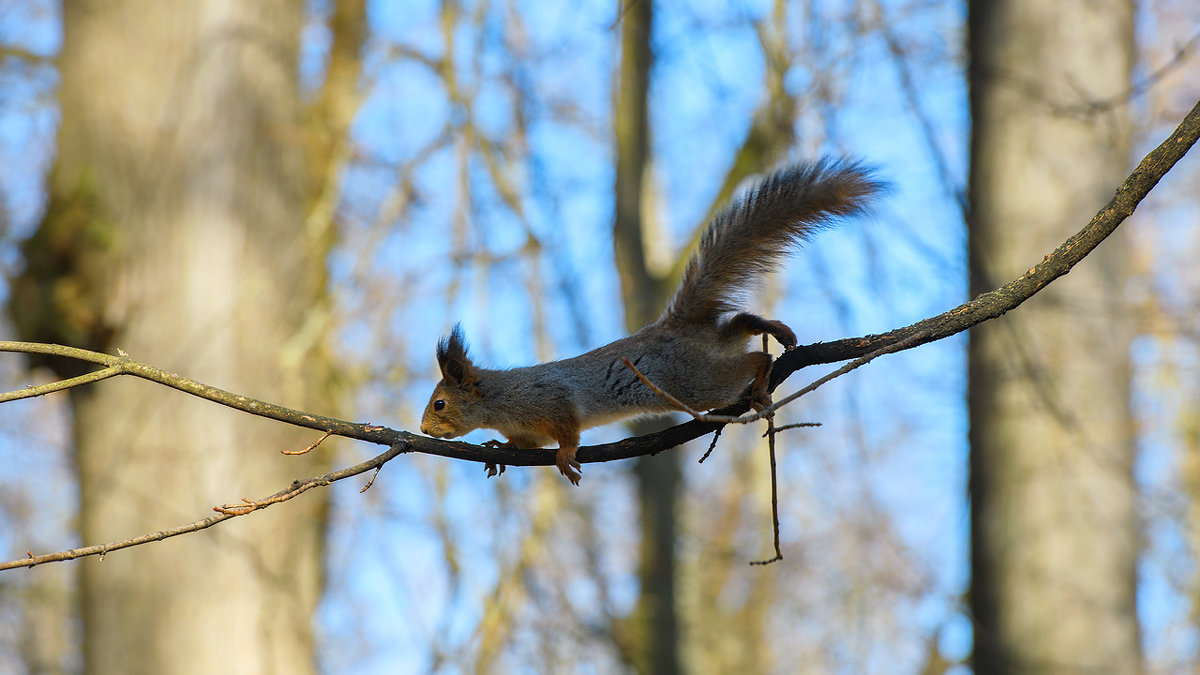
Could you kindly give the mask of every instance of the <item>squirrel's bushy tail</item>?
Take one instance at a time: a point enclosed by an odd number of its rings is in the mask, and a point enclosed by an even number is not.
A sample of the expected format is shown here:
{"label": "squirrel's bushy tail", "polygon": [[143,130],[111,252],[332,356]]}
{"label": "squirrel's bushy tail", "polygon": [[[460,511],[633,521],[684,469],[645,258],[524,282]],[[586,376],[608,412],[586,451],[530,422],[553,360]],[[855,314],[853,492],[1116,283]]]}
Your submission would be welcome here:
{"label": "squirrel's bushy tail", "polygon": [[723,315],[739,309],[739,296],[753,286],[762,275],[772,270],[783,256],[814,232],[837,217],[862,213],[871,200],[887,189],[886,185],[873,177],[870,168],[854,161],[823,159],[812,163],[792,164],[772,172],[714,216],[702,236],[698,250],[688,264],[677,292],[660,321],[688,325],[714,323]]}

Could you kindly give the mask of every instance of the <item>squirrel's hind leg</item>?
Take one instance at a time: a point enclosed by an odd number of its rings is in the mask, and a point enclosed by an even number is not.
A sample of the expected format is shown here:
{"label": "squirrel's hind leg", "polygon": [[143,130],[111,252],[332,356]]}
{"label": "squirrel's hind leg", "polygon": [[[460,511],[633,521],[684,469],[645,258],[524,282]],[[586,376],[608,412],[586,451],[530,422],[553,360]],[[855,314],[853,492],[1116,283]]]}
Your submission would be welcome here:
{"label": "squirrel's hind leg", "polygon": [[793,331],[785,324],[777,320],[770,320],[748,312],[743,312],[732,317],[726,325],[725,330],[729,333],[743,333],[750,336],[764,334],[768,334],[772,336],[783,346],[787,349],[795,347],[797,343],[797,339]]}
{"label": "squirrel's hind leg", "polygon": [[[770,334],[786,349],[793,349],[798,344],[794,332],[785,324],[777,320],[770,320],[751,313],[743,312],[733,316],[724,328],[730,333],[750,335]],[[744,357],[749,363],[748,370],[754,371],[749,400],[750,404],[757,412],[771,405],[772,401],[768,387],[770,374],[773,361],[771,355],[764,351],[746,353]]]}
{"label": "squirrel's hind leg", "polygon": [[744,357],[753,364],[755,374],[751,386],[749,402],[753,410],[760,411],[772,404],[772,399],[768,388],[771,369],[773,362],[772,356],[765,352],[749,352]]}

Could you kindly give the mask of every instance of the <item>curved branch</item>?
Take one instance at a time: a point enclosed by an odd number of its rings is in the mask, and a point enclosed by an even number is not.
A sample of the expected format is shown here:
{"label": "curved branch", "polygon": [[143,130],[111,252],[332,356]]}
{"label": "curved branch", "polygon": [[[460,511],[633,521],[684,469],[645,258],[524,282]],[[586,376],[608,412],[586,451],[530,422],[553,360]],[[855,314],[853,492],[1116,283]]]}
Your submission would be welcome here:
{"label": "curved branch", "polygon": [[[120,374],[143,378],[245,412],[346,437],[389,446],[387,451],[358,465],[298,481],[267,498],[217,508],[219,514],[175,528],[111,543],[0,563],[0,570],[96,555],[196,531],[289,499],[305,491],[375,469],[402,453],[416,452],[478,462],[514,466],[547,466],[555,463],[554,449],[519,450],[478,446],[463,442],[439,440],[368,424],[353,423],[288,408],[245,397],[137,362],[123,353],[115,356],[65,346],[0,340],[0,351],[56,355],[103,365],[104,369],[71,379],[0,395],[0,402],[37,396]],[[799,347],[782,355],[772,368],[771,390],[800,368],[885,353],[893,346],[898,351],[945,338],[1008,312],[1069,271],[1122,223],[1158,182],[1200,138],[1200,100],[1168,139],[1148,154],[1089,223],[1021,277],[942,314],[887,333]],[[575,457],[584,464],[656,454],[721,428],[724,423],[693,420],[656,433],[605,444],[581,447]],[[714,412],[718,415],[738,415],[748,409],[743,403]]]}
{"label": "curved branch", "polygon": [[925,331],[926,336],[911,346],[916,346],[948,337],[985,321],[999,317],[1016,307],[1056,279],[1066,274],[1127,219],[1156,184],[1190,149],[1200,136],[1200,100],[1171,135],[1146,156],[1116,191],[1112,199],[1096,213],[1088,224],[1021,276],[1000,287],[944,313],[886,333],[800,347],[783,355],[773,368],[772,385],[776,385],[797,369],[810,365],[835,362],[858,357]]}

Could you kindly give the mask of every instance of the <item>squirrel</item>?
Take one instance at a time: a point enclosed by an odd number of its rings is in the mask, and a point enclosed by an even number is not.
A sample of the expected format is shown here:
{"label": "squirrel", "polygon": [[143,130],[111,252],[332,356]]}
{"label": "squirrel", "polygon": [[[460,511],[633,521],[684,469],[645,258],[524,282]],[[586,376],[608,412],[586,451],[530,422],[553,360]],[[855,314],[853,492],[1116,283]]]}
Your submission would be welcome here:
{"label": "squirrel", "polygon": [[[750,404],[760,410],[771,403],[767,385],[772,359],[765,351],[747,351],[748,337],[769,333],[787,350],[796,347],[797,337],[786,324],[739,310],[739,300],[760,277],[775,268],[780,258],[834,218],[860,214],[887,186],[874,178],[872,170],[855,161],[823,159],[815,162],[791,164],[771,172],[711,219],[670,303],[658,319],[629,336],[571,358],[512,369],[484,369],[472,362],[459,324],[437,344],[436,355],[442,377],[425,408],[420,427],[424,434],[449,439],[479,428],[496,429],[508,439],[506,446],[529,449],[557,442],[556,466],[567,479],[578,486],[581,466],[575,457],[581,430],[630,417],[671,412],[678,409],[644,383],[622,362],[625,357],[651,382],[695,410],[715,409],[737,402],[749,390]],[[488,476],[496,475],[496,466],[488,464]]]}

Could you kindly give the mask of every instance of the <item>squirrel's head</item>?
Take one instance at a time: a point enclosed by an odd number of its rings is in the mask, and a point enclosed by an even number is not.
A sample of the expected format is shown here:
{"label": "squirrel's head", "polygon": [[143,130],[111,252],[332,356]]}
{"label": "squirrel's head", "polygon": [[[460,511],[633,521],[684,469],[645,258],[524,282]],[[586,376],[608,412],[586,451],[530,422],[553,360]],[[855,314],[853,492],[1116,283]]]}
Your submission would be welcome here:
{"label": "squirrel's head", "polygon": [[436,386],[424,411],[420,427],[423,433],[440,438],[455,438],[482,426],[473,420],[476,415],[475,404],[482,399],[478,384],[478,370],[469,358],[461,327],[456,325],[449,336],[441,339],[438,344],[436,353],[442,379]]}

